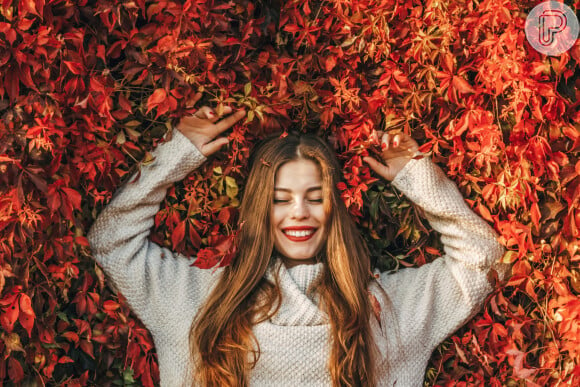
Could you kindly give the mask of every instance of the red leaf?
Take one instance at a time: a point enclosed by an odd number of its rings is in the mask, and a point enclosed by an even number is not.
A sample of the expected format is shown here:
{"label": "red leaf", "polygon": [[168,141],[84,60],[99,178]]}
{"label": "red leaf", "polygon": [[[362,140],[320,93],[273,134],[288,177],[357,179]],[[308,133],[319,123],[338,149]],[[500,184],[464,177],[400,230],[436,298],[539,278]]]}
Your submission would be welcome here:
{"label": "red leaf", "polygon": [[59,358],[58,363],[60,364],[73,363],[74,361],[74,360],[67,356],[61,356],[63,357]]}
{"label": "red leaf", "polygon": [[539,207],[537,202],[536,202],[531,205],[530,212],[531,218],[534,225],[539,231],[540,228],[540,224],[539,224],[541,216],[540,208]]}
{"label": "red leaf", "polygon": [[466,81],[462,78],[458,76],[454,76],[452,82],[454,88],[461,93],[474,93],[475,91],[467,81]]}
{"label": "red leaf", "polygon": [[39,334],[40,341],[47,344],[54,344],[54,331],[50,328],[44,327],[41,325],[38,326]]}
{"label": "red leaf", "polygon": [[200,236],[193,225],[189,224],[188,228],[189,238],[191,243],[195,248],[199,249],[200,246],[202,241]]}
{"label": "red leaf", "polygon": [[120,306],[117,302],[110,300],[108,300],[103,303],[103,308],[108,311],[114,311],[120,308]]}
{"label": "red leaf", "polygon": [[63,187],[62,189],[67,195],[69,201],[73,206],[74,209],[76,209],[80,210],[81,206],[81,202],[82,198],[80,193],[77,191],[73,189],[67,187]]}
{"label": "red leaf", "polygon": [[82,236],[79,236],[75,237],[75,243],[82,246],[89,247],[90,245],[87,238]]}
{"label": "red leaf", "polygon": [[[31,13],[38,16],[41,16],[37,10],[37,2],[34,0],[21,0],[19,3],[19,14],[23,16],[27,14],[27,13]],[[44,0],[41,0],[39,5],[44,6]],[[40,10],[42,13],[42,8]]]}
{"label": "red leaf", "polygon": [[0,316],[0,324],[8,333],[13,331],[14,324],[18,318],[19,314],[18,300],[15,299],[11,304],[4,308],[3,312]]}
{"label": "red leaf", "polygon": [[376,297],[370,292],[368,292],[368,294],[372,309],[372,311],[377,320],[377,321],[380,325],[381,322],[381,306]]}
{"label": "red leaf", "polygon": [[80,75],[80,74],[84,73],[84,66],[80,63],[77,62],[63,61],[66,66],[69,70],[70,72],[76,75]]}
{"label": "red leaf", "polygon": [[95,359],[94,353],[93,346],[92,342],[85,340],[81,340],[80,344],[80,348],[88,355],[92,358]]}
{"label": "red leaf", "polygon": [[229,252],[232,247],[234,240],[235,235],[230,235],[226,236],[222,236],[220,241],[213,246],[222,254]]}
{"label": "red leaf", "polygon": [[74,343],[76,344],[74,345],[78,344],[79,340],[79,337],[77,333],[70,331],[68,331],[63,333],[62,332],[61,336]]}
{"label": "red leaf", "polygon": [[58,211],[61,205],[61,200],[60,193],[56,190],[54,186],[50,186],[48,189],[47,198],[49,207],[53,212]]}
{"label": "red leaf", "polygon": [[183,240],[185,235],[185,229],[186,223],[187,222],[183,221],[178,223],[178,225],[174,228],[171,236],[171,240],[174,247],[179,245]]}
{"label": "red leaf", "polygon": [[12,158],[5,155],[0,155],[0,162],[18,163],[19,160],[15,159]]}
{"label": "red leaf", "polygon": [[301,27],[293,24],[289,24],[285,26],[284,27],[284,31],[290,32],[291,33],[295,33],[300,32],[304,29]]}
{"label": "red leaf", "polygon": [[[20,82],[18,77],[14,76],[5,76],[4,79],[4,88],[6,89],[7,93],[11,100],[16,100],[20,93]],[[13,70],[11,71],[7,71],[8,74],[12,73],[13,74],[17,72]]]}
{"label": "red leaf", "polygon": [[208,269],[214,267],[220,261],[221,255],[215,249],[211,248],[200,249],[193,264],[193,265],[202,269]]}
{"label": "red leaf", "polygon": [[513,356],[513,364],[514,376],[524,379],[528,378],[533,375],[536,371],[535,369],[531,369],[525,368],[525,358],[526,354],[515,348],[513,349],[509,349],[505,351],[507,355]]}
{"label": "red leaf", "polygon": [[128,99],[122,94],[120,94],[119,97],[119,104],[122,109],[127,112],[132,113],[132,108],[130,103]]}
{"label": "red leaf", "polygon": [[327,72],[329,72],[333,70],[337,63],[336,58],[335,56],[330,56],[325,59],[325,68]]}
{"label": "red leaf", "polygon": [[8,358],[8,375],[11,382],[17,384],[23,380],[24,376],[23,368],[22,367],[19,361],[13,357]]}
{"label": "red leaf", "polygon": [[228,224],[230,217],[231,211],[230,213],[230,208],[222,208],[219,213],[218,216],[218,220],[219,220],[221,224]]}

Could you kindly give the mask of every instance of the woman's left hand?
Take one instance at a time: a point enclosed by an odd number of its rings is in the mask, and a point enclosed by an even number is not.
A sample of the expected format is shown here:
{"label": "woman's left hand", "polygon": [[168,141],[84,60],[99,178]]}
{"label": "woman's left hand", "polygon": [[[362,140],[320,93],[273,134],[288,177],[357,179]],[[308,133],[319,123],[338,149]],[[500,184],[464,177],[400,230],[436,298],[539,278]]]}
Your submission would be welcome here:
{"label": "woman's left hand", "polygon": [[377,161],[375,158],[369,156],[363,157],[364,161],[369,164],[369,167],[379,175],[387,180],[392,181],[403,168],[415,155],[418,149],[418,145],[416,141],[406,133],[385,133],[376,131],[381,139],[381,155],[382,162]]}

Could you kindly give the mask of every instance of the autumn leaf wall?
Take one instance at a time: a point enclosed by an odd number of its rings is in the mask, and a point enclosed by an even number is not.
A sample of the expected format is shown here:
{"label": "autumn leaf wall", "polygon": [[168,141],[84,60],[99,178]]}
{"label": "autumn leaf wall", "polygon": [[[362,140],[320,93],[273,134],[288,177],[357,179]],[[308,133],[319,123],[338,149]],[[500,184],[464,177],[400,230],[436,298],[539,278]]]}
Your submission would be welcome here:
{"label": "autumn leaf wall", "polygon": [[[99,267],[92,261],[85,233],[118,186],[152,159],[150,153],[179,116],[193,112],[187,102],[197,91],[204,90],[204,103],[217,107],[246,107],[248,120],[230,132],[231,147],[169,191],[155,222],[152,240],[180,252],[201,257],[202,267],[227,262],[237,220],[238,190],[243,188],[248,154],[255,140],[276,129],[293,127],[323,135],[338,152],[345,178],[341,193],[383,270],[425,264],[442,253],[436,236],[417,210],[386,183],[375,179],[361,160],[372,130],[399,129],[410,133],[457,184],[471,207],[496,229],[508,251],[503,260],[513,263],[513,276],[488,298],[482,313],[435,350],[425,377],[426,385],[580,385],[579,344],[580,279],[579,220],[580,43],[558,57],[541,56],[527,43],[524,32],[525,17],[538,2],[499,0],[212,1],[135,1],[0,0],[0,386],[33,383],[40,385],[157,385],[158,369],[150,335],[130,312],[122,296],[115,296]],[[577,10],[580,3],[566,2]]]}

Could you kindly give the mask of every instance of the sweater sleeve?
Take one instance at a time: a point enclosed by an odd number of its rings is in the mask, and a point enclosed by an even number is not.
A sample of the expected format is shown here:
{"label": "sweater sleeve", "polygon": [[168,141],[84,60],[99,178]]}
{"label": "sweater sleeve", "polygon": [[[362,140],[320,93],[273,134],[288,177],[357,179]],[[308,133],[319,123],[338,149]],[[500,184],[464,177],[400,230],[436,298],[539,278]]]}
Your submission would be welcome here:
{"label": "sweater sleeve", "polygon": [[218,276],[211,270],[203,270],[191,266],[192,261],[152,242],[148,238],[150,231],[154,224],[154,218],[170,185],[182,179],[194,169],[200,166],[206,159],[196,147],[179,130],[173,130],[173,139],[160,145],[151,153],[155,158],[151,164],[142,167],[140,177],[133,176],[129,182],[116,191],[110,203],[100,214],[88,233],[88,238],[93,255],[116,287],[126,298],[132,309],[150,330],[163,326],[169,316],[179,318],[179,312],[197,310]]}
{"label": "sweater sleeve", "polygon": [[501,275],[505,268],[497,263],[504,253],[504,248],[497,242],[497,235],[491,227],[468,207],[456,186],[428,157],[417,160],[411,160],[395,178],[392,184],[423,210],[431,226],[441,234],[441,240],[444,246],[444,253],[442,257],[421,267],[404,269],[394,274],[381,273],[379,282],[388,295],[402,338],[415,348],[432,349],[476,314],[492,289],[488,279],[488,273],[491,267],[497,268]]}

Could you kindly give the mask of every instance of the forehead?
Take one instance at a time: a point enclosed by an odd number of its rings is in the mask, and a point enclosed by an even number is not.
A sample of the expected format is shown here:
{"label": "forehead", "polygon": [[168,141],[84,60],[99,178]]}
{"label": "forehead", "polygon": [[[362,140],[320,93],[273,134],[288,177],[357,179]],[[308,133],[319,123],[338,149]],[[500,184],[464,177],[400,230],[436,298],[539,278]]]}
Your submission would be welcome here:
{"label": "forehead", "polygon": [[303,159],[299,159],[283,164],[278,170],[275,179],[275,188],[293,189],[308,188],[314,186],[321,186],[322,181],[320,168],[316,163],[310,160]]}

